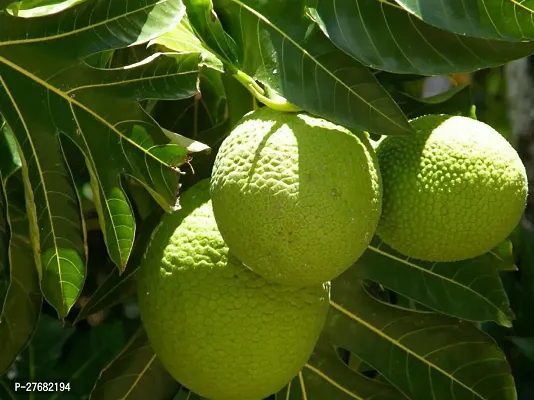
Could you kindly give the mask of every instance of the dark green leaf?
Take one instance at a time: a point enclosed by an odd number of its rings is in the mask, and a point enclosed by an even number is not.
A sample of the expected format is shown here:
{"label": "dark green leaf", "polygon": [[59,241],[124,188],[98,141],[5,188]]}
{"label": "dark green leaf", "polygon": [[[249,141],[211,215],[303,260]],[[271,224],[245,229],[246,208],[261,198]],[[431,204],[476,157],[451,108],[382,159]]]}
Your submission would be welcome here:
{"label": "dark green leaf", "polygon": [[134,278],[140,264],[141,259],[150,241],[152,233],[159,223],[162,214],[162,210],[156,210],[143,222],[140,228],[140,234],[136,240],[128,266],[124,274],[119,274],[117,270],[112,271],[92,295],[76,317],[75,324],[93,314],[117,304],[129,298],[136,293],[136,286]]}
{"label": "dark green leaf", "polygon": [[189,28],[196,32],[197,37],[201,38],[207,48],[216,54],[227,63],[234,66],[238,63],[236,43],[224,30],[213,7],[212,0],[183,0],[186,6],[187,14],[191,23]]}
{"label": "dark green leaf", "polygon": [[[204,66],[200,68],[199,83],[199,92],[195,97],[171,102],[165,101],[161,101],[155,106],[153,114],[160,124],[166,128],[175,131],[179,131],[185,136],[199,140],[211,147],[213,143],[205,140],[201,132],[208,130],[221,123],[226,119],[226,95],[221,76],[222,74],[218,71]],[[251,94],[241,86],[246,95],[250,98]]]}
{"label": "dark green leaf", "polygon": [[370,296],[358,281],[354,267],[332,282],[331,315],[325,329],[331,343],[349,350],[375,369],[400,390],[407,398],[417,400],[428,400],[429,396],[436,400],[469,399],[515,400],[517,397],[511,372],[504,355],[492,339],[470,323],[437,314],[404,310],[382,302]]}
{"label": "dark green leaf", "polygon": [[47,398],[51,400],[59,399],[66,400],[76,400],[88,397],[95,382],[101,370],[117,355],[124,345],[124,335],[121,321],[110,323],[104,323],[95,327],[88,331],[78,329],[69,339],[64,352],[64,360],[40,380],[48,379],[57,382],[70,382],[71,389],[67,392],[57,392]]}
{"label": "dark green leaf", "polygon": [[0,172],[2,175],[3,179],[7,179],[10,175],[21,167],[21,160],[18,151],[16,141],[10,128],[5,121],[3,121],[0,114],[0,153],[3,157],[0,157]]}
{"label": "dark green leaf", "polygon": [[[433,309],[452,316],[472,321],[494,321],[506,327],[511,327],[514,317],[507,296],[500,279],[499,272],[504,261],[497,255],[491,252],[476,258],[457,262],[441,263],[425,262],[404,256],[393,250],[379,239],[375,237],[367,250],[353,267],[353,274],[361,279],[370,279],[413,300]],[[513,264],[513,260],[509,259],[508,263]]]}
{"label": "dark green leaf", "polygon": [[[7,207],[4,195],[4,190],[3,183],[0,183],[0,304],[3,304],[8,290],[10,279],[9,280],[10,267],[8,250],[9,246],[10,235],[7,217]],[[2,176],[0,172],[0,178]]]}
{"label": "dark green leaf", "polygon": [[334,352],[316,348],[313,354],[296,378],[286,387],[276,395],[276,400],[298,400],[307,399],[311,400],[334,399],[383,400],[402,400],[406,398],[395,389],[389,385],[372,380],[352,370],[337,357]]}
{"label": "dark green leaf", "polygon": [[118,356],[102,371],[91,393],[91,399],[99,400],[116,399],[170,399],[180,386],[167,372],[158,360],[149,343],[145,331],[141,328],[134,335]]}
{"label": "dark green leaf", "polygon": [[469,86],[465,85],[463,86],[457,86],[443,93],[427,98],[415,98],[407,94],[401,93],[395,93],[393,97],[406,115],[410,119],[425,115],[432,114],[460,115],[470,117],[472,112],[472,104],[471,91]]}
{"label": "dark green leaf", "polygon": [[28,346],[21,355],[21,359],[14,364],[14,380],[19,382],[30,381],[37,381],[48,376],[48,374],[56,368],[62,356],[64,346],[70,336],[74,334],[75,330],[71,327],[64,327],[61,321],[41,312],[36,330],[30,341]]}
{"label": "dark green leaf", "polygon": [[229,31],[238,45],[245,53],[240,55],[240,63],[237,67],[253,77],[291,102],[309,112],[350,127],[383,134],[407,134],[412,132],[404,116],[388,94],[379,84],[367,68],[334,46],[307,16],[304,0],[291,1],[275,0],[267,2],[260,0],[220,0],[216,4],[221,10],[221,18],[226,17]]}
{"label": "dark green leaf", "polygon": [[[534,52],[534,43],[518,43],[512,44],[494,40],[471,38],[438,29],[421,21],[390,2],[371,0],[338,0],[334,2],[327,0],[317,0],[317,6],[311,12],[318,25],[337,46],[366,65],[378,69],[401,73],[414,73],[424,75],[435,75],[470,71],[503,64],[509,61],[520,58]],[[457,12],[465,12],[462,4],[454,1]],[[423,8],[435,1],[425,2]],[[443,13],[438,13],[439,17],[443,22]],[[434,11],[441,7],[433,6]]]}
{"label": "dark green leaf", "polygon": [[137,180],[167,210],[175,208],[178,175],[175,169],[184,162],[186,150],[176,145],[167,145],[168,139],[160,128],[135,101],[150,98],[184,98],[196,93],[199,53],[185,53],[176,57],[152,56],[135,65],[117,69],[98,69],[81,62],[77,57],[149,40],[171,28],[184,14],[183,6],[179,0],[135,0],[127,2],[88,1],[55,15],[34,19],[16,18],[0,14],[0,106],[5,117],[13,130],[20,147],[27,196],[32,200],[27,205],[43,294],[63,318],[78,298],[85,279],[86,254],[85,231],[77,192],[74,187],[69,166],[65,163],[61,136],[66,135],[80,148],[89,169],[95,204],[110,257],[122,272],[129,257],[135,235],[135,225],[130,204],[121,187],[119,175],[126,174]]}
{"label": "dark green leaf", "polygon": [[183,387],[180,387],[180,388],[174,397],[173,400],[206,400],[206,399],[194,393]]}
{"label": "dark green leaf", "polygon": [[522,352],[525,356],[527,356],[530,360],[534,361],[534,338],[512,337],[508,339],[515,344]]}
{"label": "dark green leaf", "polygon": [[[25,210],[24,188],[20,171],[10,176],[7,180],[3,178],[2,170],[0,170],[1,186],[4,192],[0,194],[0,224],[2,220],[2,212],[4,208],[3,199],[5,200],[6,220],[9,225],[3,227],[7,230],[3,233],[0,225],[0,240],[1,242],[4,234],[9,230],[9,239],[7,251],[3,254],[2,243],[0,243],[0,265],[5,253],[7,257],[8,264],[3,266],[8,275],[9,286],[2,301],[2,305],[0,317],[0,374],[4,373],[27,344],[37,324],[42,302],[42,296],[39,284],[39,278],[32,251],[28,219]],[[0,132],[0,142],[2,141]]]}
{"label": "dark green leaf", "polygon": [[427,23],[448,31],[455,32],[462,35],[491,39],[497,39],[515,41],[534,40],[534,26],[532,22],[532,16],[534,9],[531,2],[517,1],[480,0],[465,2],[459,2],[455,0],[394,0],[401,6]]}
{"label": "dark green leaf", "polygon": [[13,386],[12,382],[8,380],[4,377],[0,377],[0,397],[1,399],[10,400],[16,400],[17,398],[14,393],[13,390]]}

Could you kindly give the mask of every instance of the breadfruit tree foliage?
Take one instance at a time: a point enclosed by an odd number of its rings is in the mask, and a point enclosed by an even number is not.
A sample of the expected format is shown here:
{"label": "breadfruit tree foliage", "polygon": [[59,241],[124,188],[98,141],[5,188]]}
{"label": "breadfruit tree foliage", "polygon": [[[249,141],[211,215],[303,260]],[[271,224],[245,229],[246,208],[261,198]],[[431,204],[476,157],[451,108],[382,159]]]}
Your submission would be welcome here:
{"label": "breadfruit tree foliage", "polygon": [[[217,148],[236,121],[260,102],[280,110],[300,109],[348,127],[378,135],[413,135],[410,119],[425,114],[475,115],[469,85],[456,84],[450,91],[425,99],[415,94],[423,78],[434,74],[451,76],[497,66],[534,53],[534,2],[497,1],[331,0],[67,0],[0,0],[0,374],[0,399],[29,398],[15,382],[57,382],[43,398],[111,398],[191,399],[196,397],[168,375],[151,350],[139,319],[131,315],[135,271],[160,214],[180,208],[179,192],[209,175]],[[501,345],[489,334],[499,332],[498,338],[509,336],[517,351],[531,350],[512,330],[515,318],[501,277],[517,274],[510,240],[475,259],[451,263],[431,263],[405,258],[375,238],[357,264],[333,281],[329,318],[312,358],[276,399],[477,399],[512,400],[517,398],[514,376]],[[323,161],[317,148],[317,163]]]}

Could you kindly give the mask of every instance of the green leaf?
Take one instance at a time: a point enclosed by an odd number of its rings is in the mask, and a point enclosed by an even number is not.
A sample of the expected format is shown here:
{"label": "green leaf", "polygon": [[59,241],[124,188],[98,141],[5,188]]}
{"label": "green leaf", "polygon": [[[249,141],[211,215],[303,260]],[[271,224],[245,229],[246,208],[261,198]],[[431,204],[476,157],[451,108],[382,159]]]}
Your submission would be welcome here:
{"label": "green leaf", "polygon": [[[339,0],[335,2],[328,0],[318,0],[316,8],[311,10],[314,19],[330,39],[341,49],[372,68],[400,73],[414,73],[424,75],[434,75],[472,71],[502,64],[528,55],[534,51],[534,43],[508,43],[500,41],[472,38],[438,29],[421,21],[390,2],[371,0]],[[455,1],[456,14],[464,12],[462,4]],[[442,22],[444,13],[437,13]],[[433,12],[441,7],[432,5]],[[424,1],[425,6],[434,1]]]}
{"label": "green leaf", "polygon": [[7,179],[10,175],[21,167],[21,162],[14,136],[12,131],[5,121],[3,121],[0,114],[0,153],[2,156],[0,159],[0,172],[2,175],[3,179]]}
{"label": "green leaf", "polygon": [[532,22],[532,16],[534,9],[531,2],[515,1],[480,0],[465,2],[459,2],[455,0],[395,0],[399,5],[427,23],[442,29],[463,35],[488,39],[496,39],[512,41],[534,40],[534,26]]}
{"label": "green leaf", "polygon": [[534,361],[534,338],[514,337],[507,338],[512,342],[520,349],[523,354],[531,360]]}
{"label": "green leaf", "polygon": [[311,400],[318,399],[344,399],[373,400],[405,400],[404,396],[394,388],[389,385],[368,378],[352,370],[342,362],[332,349],[328,350],[316,348],[314,352],[304,367],[294,379],[281,391],[276,396],[276,400],[297,399],[307,399]]}
{"label": "green leaf", "polygon": [[437,114],[458,115],[470,117],[472,110],[472,100],[470,86],[464,85],[455,87],[437,95],[425,98],[417,98],[401,92],[394,93],[393,97],[406,115],[410,119],[429,114]]}
{"label": "green leaf", "polygon": [[87,0],[24,0],[11,3],[8,10],[16,16],[27,18],[48,15],[60,12],[81,2]]}
{"label": "green leaf", "polygon": [[[32,251],[28,219],[25,212],[25,206],[24,189],[20,170],[7,179],[3,179],[4,171],[0,169],[1,187],[3,191],[0,195],[0,225],[2,221],[2,213],[5,207],[8,226],[0,227],[0,264],[4,261],[4,253],[7,257],[8,265],[0,265],[8,274],[9,285],[2,302],[0,318],[0,374],[4,373],[27,344],[36,327],[41,309],[42,297],[37,270]],[[7,249],[3,249],[3,241],[6,235],[9,239]],[[0,145],[0,154],[6,154],[1,151],[4,146]],[[0,131],[0,143],[2,138]]]}
{"label": "green leaf", "polygon": [[0,12],[4,10],[9,5],[14,2],[12,1],[14,0],[0,0]]}
{"label": "green leaf", "polygon": [[211,0],[184,0],[191,27],[198,37],[201,38],[207,48],[210,49],[229,65],[238,65],[237,48],[236,43],[225,31],[219,20],[217,15],[213,8],[213,4]]}
{"label": "green leaf", "polygon": [[[18,18],[5,14],[0,14],[0,47],[4,47],[0,53],[3,58],[10,48],[16,53],[15,46],[28,46],[40,53],[58,54],[71,65],[70,57],[81,58],[101,51],[144,43],[169,30],[180,21],[186,11],[180,0],[134,0],[127,2],[115,2],[107,0],[88,0],[80,4],[59,13],[40,18]],[[53,65],[41,62],[42,74],[53,71]],[[26,55],[25,59],[34,60],[36,55]]]}
{"label": "green leaf", "polygon": [[146,399],[144,398],[164,399],[168,398],[177,391],[180,385],[168,373],[158,360],[149,343],[145,332],[141,327],[133,336],[118,356],[108,365],[102,371],[91,393],[91,399],[99,400],[116,399]]}
{"label": "green leaf", "polygon": [[124,274],[119,274],[117,270],[113,270],[106,278],[102,284],[98,287],[80,311],[74,322],[75,324],[91,315],[120,303],[129,298],[136,293],[136,283],[134,278],[146,249],[151,239],[152,233],[159,223],[162,214],[162,210],[156,210],[143,222],[140,228],[140,234],[136,240],[128,266]]}
{"label": "green leaf", "polygon": [[20,382],[30,381],[37,382],[41,378],[45,378],[49,373],[55,369],[61,359],[65,344],[75,331],[73,327],[63,326],[63,322],[52,317],[44,313],[41,313],[36,330],[24,352],[21,355],[20,361],[17,361],[14,365],[14,376],[13,380]]}
{"label": "green leaf", "polygon": [[3,184],[0,184],[0,206],[0,304],[3,304],[7,293],[10,281],[9,276],[10,268],[8,251],[10,235],[7,219],[7,209],[3,191]]}
{"label": "green leaf", "polygon": [[[205,137],[204,132],[209,130],[218,125],[224,123],[227,117],[227,95],[223,85],[222,74],[218,71],[204,66],[200,69],[199,82],[199,92],[195,97],[171,102],[160,102],[155,106],[153,114],[158,121],[165,127],[172,130],[176,130],[179,126],[181,132],[188,137],[200,140],[207,145],[213,148],[217,144]],[[233,88],[236,95],[243,95],[236,89],[241,89],[244,93],[245,99],[250,99],[250,93],[241,86],[237,88]],[[240,85],[236,80],[232,78],[236,85]]]}
{"label": "green leaf", "polygon": [[12,383],[5,378],[4,377],[0,377],[0,398],[7,400],[16,400],[17,398],[14,392],[13,391],[13,387]]}
{"label": "green leaf", "polygon": [[178,53],[184,53],[197,52],[202,55],[202,64],[221,71],[223,70],[223,65],[217,56],[207,49],[195,34],[187,15],[185,15],[177,26],[172,30],[157,37],[149,42],[149,46],[154,45],[169,49]]}
{"label": "green leaf", "polygon": [[367,250],[352,268],[359,278],[372,280],[434,310],[462,319],[479,322],[494,321],[506,327],[511,327],[514,315],[510,307],[508,299],[499,276],[500,267],[503,262],[497,255],[491,252],[476,258],[457,262],[437,263],[421,261],[404,256],[393,250],[379,239],[375,237]]}
{"label": "green leaf", "polygon": [[240,55],[240,65],[232,67],[241,70],[261,82],[265,87],[311,113],[353,128],[381,134],[408,134],[412,132],[404,116],[386,91],[379,84],[367,68],[334,46],[307,16],[304,0],[291,1],[275,0],[267,2],[260,0],[219,0],[216,9],[227,21],[228,30],[244,54]]}
{"label": "green leaf", "polygon": [[332,282],[331,314],[324,331],[331,343],[349,350],[375,369],[402,392],[408,399],[427,400],[429,396],[437,400],[468,399],[517,400],[514,381],[505,356],[492,339],[470,323],[437,314],[405,310],[382,302],[370,296],[358,281],[354,267]]}
{"label": "green leaf", "polygon": [[185,53],[172,58],[156,54],[136,64],[114,69],[98,69],[83,63],[80,58],[98,52],[145,42],[172,28],[185,13],[181,1],[133,0],[128,2],[88,1],[57,14],[35,19],[14,18],[8,15],[0,15],[0,107],[17,140],[20,150],[34,250],[44,296],[62,318],[67,314],[79,295],[85,279],[86,259],[85,229],[78,195],[74,187],[70,169],[64,158],[63,142],[70,139],[81,151],[88,167],[100,223],[110,257],[122,272],[129,257],[135,234],[135,223],[130,204],[121,186],[119,176],[125,174],[137,180],[167,210],[175,209],[178,184],[177,167],[183,163],[187,151],[176,145],[167,145],[168,139],[161,129],[136,101],[149,98],[172,99],[190,97],[196,93],[199,53]]}
{"label": "green leaf", "polygon": [[188,390],[188,389],[184,387],[180,387],[180,388],[174,397],[173,400],[208,400]]}
{"label": "green leaf", "polygon": [[117,355],[124,345],[124,338],[123,325],[119,320],[114,322],[104,323],[92,328],[88,331],[77,329],[69,339],[65,346],[63,359],[55,368],[39,379],[43,381],[48,380],[59,382],[69,382],[71,389],[67,392],[57,392],[47,398],[51,400],[59,399],[68,400],[76,400],[88,397],[95,382],[101,371],[111,359]]}

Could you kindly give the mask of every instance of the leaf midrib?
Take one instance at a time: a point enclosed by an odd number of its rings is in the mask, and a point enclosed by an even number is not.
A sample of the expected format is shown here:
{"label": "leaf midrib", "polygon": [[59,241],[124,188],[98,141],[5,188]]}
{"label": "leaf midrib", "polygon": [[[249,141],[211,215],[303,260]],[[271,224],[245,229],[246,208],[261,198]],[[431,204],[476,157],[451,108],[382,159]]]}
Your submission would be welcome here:
{"label": "leaf midrib", "polygon": [[491,306],[492,308],[505,315],[509,318],[506,312],[502,310],[495,304],[491,300],[474,290],[470,287],[462,284],[452,279],[436,273],[431,270],[421,267],[408,261],[383,251],[376,247],[369,245],[368,248],[373,251],[381,255],[402,263],[407,265],[420,271],[436,277],[439,279],[446,281],[464,289],[472,293],[477,297],[483,300]]}
{"label": "leaf midrib", "polygon": [[0,62],[10,67],[59,96],[68,102],[71,106],[75,105],[89,114],[109,129],[117,134],[123,140],[140,150],[159,163],[170,169],[169,165],[155,156],[123,134],[113,125],[106,121],[106,120],[91,109],[82,103],[69,96],[65,93],[33,74],[2,56],[0,56]]}
{"label": "leaf midrib", "polygon": [[330,304],[333,308],[362,325],[387,341],[396,346],[429,367],[432,368],[443,375],[447,377],[454,382],[466,389],[478,398],[482,400],[487,400],[467,385],[448,373],[437,365],[433,364],[410,349],[397,341],[393,338],[360,318],[332,300],[330,300]]}
{"label": "leaf midrib", "polygon": [[[52,236],[54,249],[54,254],[50,259],[45,267],[47,269],[54,256],[55,256],[58,269],[60,292],[62,300],[61,309],[62,307],[61,314],[63,314],[65,306],[68,310],[68,305],[64,304],[67,300],[65,296],[62,275],[62,267],[59,258],[59,253],[52,213],[48,197],[48,192],[39,158],[35,156],[35,161],[41,181],[41,185],[45,194],[44,198]],[[9,87],[1,75],[0,76],[0,86],[3,86],[5,91],[11,102],[23,126],[32,150],[33,154],[37,154],[30,132],[23,115],[21,111],[18,107]],[[21,153],[21,161],[28,169],[27,162]],[[39,263],[43,269],[42,259],[40,259]],[[39,240],[39,247],[41,247],[40,238]],[[38,219],[34,223],[38,225]],[[0,61],[2,58],[0,55]],[[44,274],[44,270],[41,272]],[[38,228],[36,231],[39,232]]]}
{"label": "leaf midrib", "polygon": [[82,28],[77,29],[67,32],[50,36],[43,38],[25,39],[21,39],[3,42],[0,41],[0,47],[20,44],[39,43],[55,40],[74,35],[93,29],[100,26],[109,24],[111,22],[145,10],[149,8],[153,8],[160,4],[168,2],[168,0],[160,0],[160,1],[141,7],[129,12],[124,13],[109,19],[104,20],[94,24],[88,25]]}
{"label": "leaf midrib", "polygon": [[271,22],[264,16],[239,0],[230,0],[232,1],[241,7],[245,9],[250,13],[280,34],[283,38],[295,46],[300,51],[311,60],[333,79],[346,89],[350,93],[359,99],[375,112],[379,114],[396,126],[400,128],[401,130],[411,132],[399,124],[363,98],[358,93],[354,91],[330,71],[301,46],[283,31]]}

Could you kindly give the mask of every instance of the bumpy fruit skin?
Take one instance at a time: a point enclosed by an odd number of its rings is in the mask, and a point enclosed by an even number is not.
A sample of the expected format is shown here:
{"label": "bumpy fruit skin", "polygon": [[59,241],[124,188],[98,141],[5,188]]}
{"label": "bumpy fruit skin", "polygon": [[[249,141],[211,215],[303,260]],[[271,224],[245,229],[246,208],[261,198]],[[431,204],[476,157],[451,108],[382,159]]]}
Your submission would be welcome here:
{"label": "bumpy fruit skin", "polygon": [[248,269],[231,255],[217,228],[209,198],[209,182],[204,180],[185,192],[181,199],[182,210],[164,216],[152,239],[139,271],[138,294],[141,317],[150,341],[159,359],[174,378],[193,391],[212,400],[259,400],[283,388],[305,364],[312,352],[324,324],[328,308],[330,289],[329,283],[298,289],[269,283]]}
{"label": "bumpy fruit skin", "polygon": [[236,256],[247,266],[270,281],[293,286],[303,286],[331,280],[349,268],[363,253],[373,236],[380,216],[382,199],[382,186],[375,153],[364,133],[352,133],[345,128],[306,114],[287,113],[261,108],[246,115],[222,144],[215,161],[212,173],[211,190],[214,212],[221,234]]}
{"label": "bumpy fruit skin", "polygon": [[428,115],[411,121],[417,135],[406,137],[387,137],[378,145],[377,152],[384,188],[383,211],[377,233],[384,242],[399,252],[410,257],[430,261],[457,261],[478,256],[488,251],[507,237],[519,221],[525,206],[527,193],[527,180],[525,168],[513,147],[497,132],[486,124],[466,117],[439,115]]}

